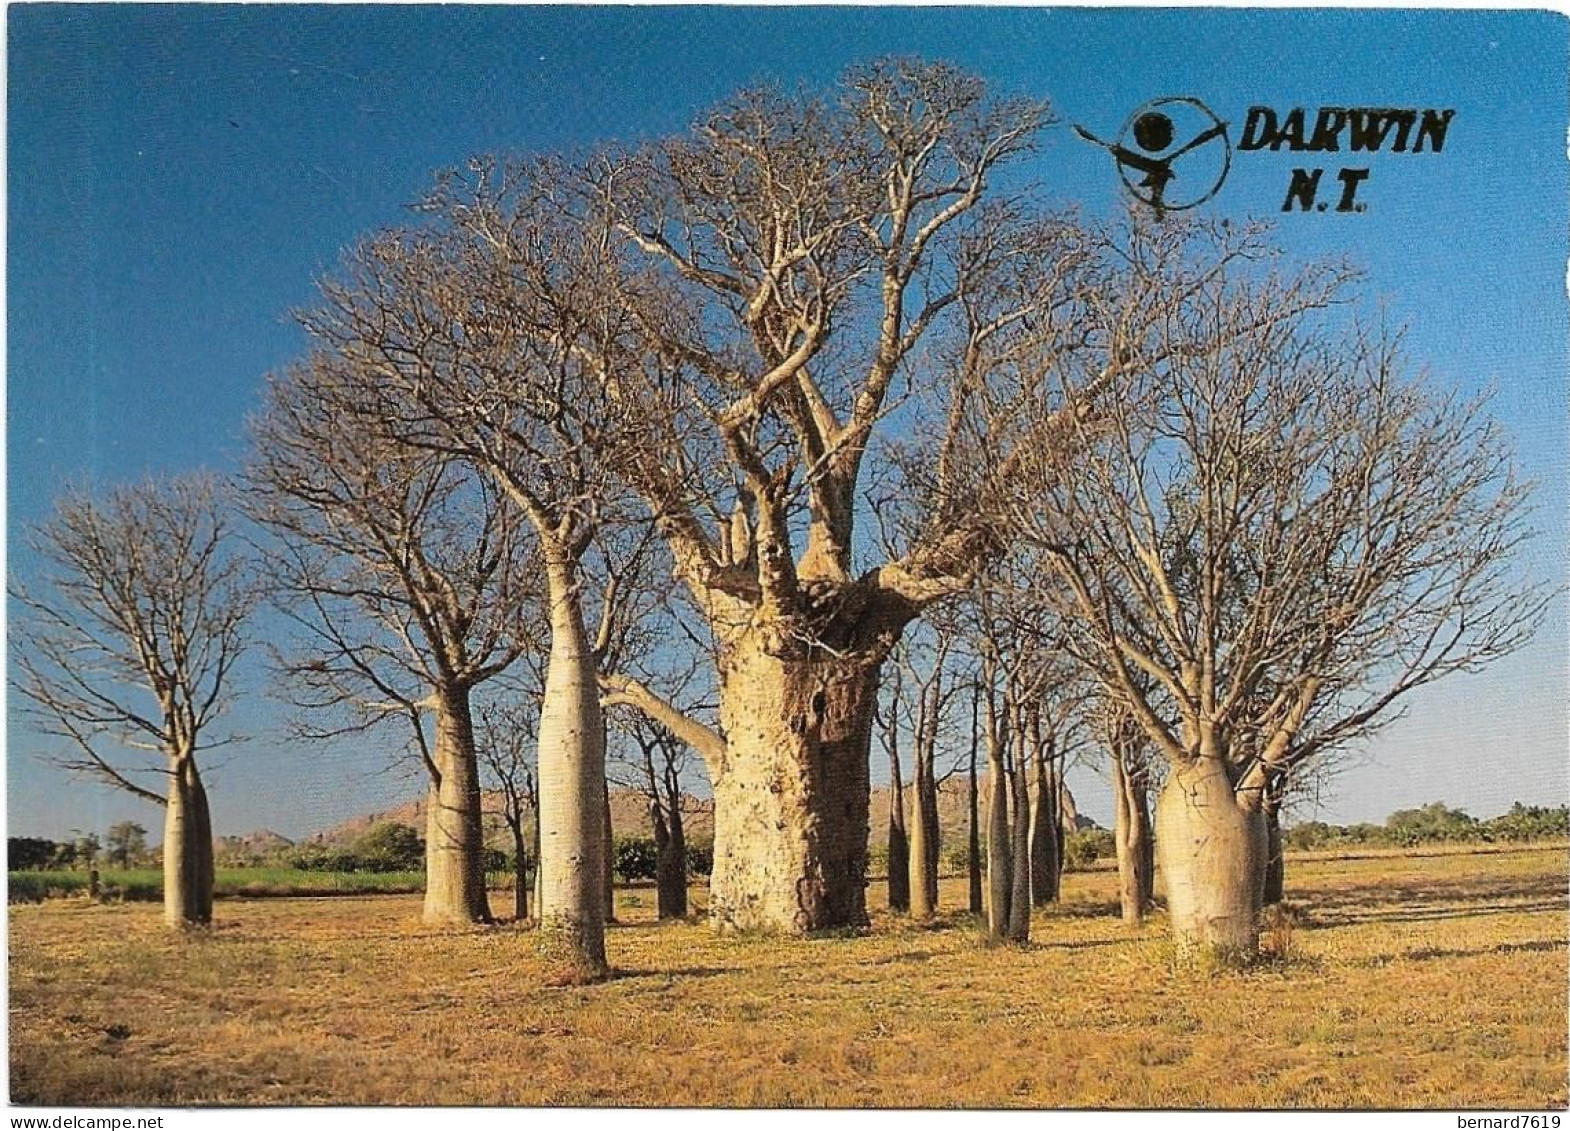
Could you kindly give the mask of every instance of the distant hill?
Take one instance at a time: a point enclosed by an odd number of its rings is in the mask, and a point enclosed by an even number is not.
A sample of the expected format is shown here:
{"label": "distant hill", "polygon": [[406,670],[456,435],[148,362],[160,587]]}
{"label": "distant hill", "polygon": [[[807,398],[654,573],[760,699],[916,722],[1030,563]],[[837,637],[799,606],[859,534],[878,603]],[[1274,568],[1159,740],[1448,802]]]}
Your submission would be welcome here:
{"label": "distant hill", "polygon": [[[412,826],[424,834],[428,802],[423,796],[389,809],[374,811],[355,817],[307,838],[301,843],[333,847],[347,847],[375,825],[387,822],[395,822]],[[612,789],[610,795],[612,827],[616,836],[635,835],[653,835],[643,794],[628,789]],[[481,799],[487,841],[497,846],[510,848],[510,834],[501,815],[503,805],[500,793],[486,792]],[[691,798],[685,811],[685,830],[689,838],[702,839],[713,837],[713,805],[710,799]]]}
{"label": "distant hill", "polygon": [[293,847],[294,842],[271,830],[262,829],[238,836],[225,836],[214,838],[215,861],[220,864],[261,861]]}
{"label": "distant hill", "polygon": [[[427,802],[423,796],[397,806],[360,815],[305,839],[302,844],[346,848],[376,824],[393,821],[415,827],[423,836]],[[939,822],[942,840],[951,843],[968,835],[968,782],[957,775],[939,784]],[[646,803],[642,794],[630,789],[613,789],[610,794],[613,832],[617,837],[652,835]],[[713,801],[707,798],[690,798],[685,823],[688,839],[703,840],[713,836]],[[879,846],[887,842],[889,789],[880,786],[871,792],[869,843]],[[483,798],[487,841],[499,847],[510,847],[510,836],[500,815],[502,804],[500,795],[487,792]],[[1078,814],[1072,795],[1065,790],[1064,816],[1068,828],[1095,827],[1095,822]],[[979,782],[981,815],[985,820],[987,777],[983,774]],[[913,794],[908,784],[905,790],[906,805],[910,805]]]}

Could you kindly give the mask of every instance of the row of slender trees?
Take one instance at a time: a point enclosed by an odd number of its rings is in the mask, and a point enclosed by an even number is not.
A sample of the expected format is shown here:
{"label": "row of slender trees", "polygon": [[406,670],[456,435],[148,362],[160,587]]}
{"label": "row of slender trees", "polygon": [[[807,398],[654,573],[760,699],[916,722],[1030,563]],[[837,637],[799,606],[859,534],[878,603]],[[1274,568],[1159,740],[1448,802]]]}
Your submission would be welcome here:
{"label": "row of slender trees", "polygon": [[[1266,808],[1300,767],[1371,732],[1411,689],[1504,655],[1536,628],[1544,598],[1517,570],[1528,499],[1504,438],[1481,410],[1412,376],[1398,339],[1349,320],[1355,279],[1340,265],[1283,266],[1259,228],[1140,217],[1099,225],[1042,207],[1032,159],[1053,115],[1043,101],[990,94],[980,79],[943,64],[894,58],[851,69],[831,93],[743,90],[677,136],[575,156],[481,157],[440,178],[415,224],[379,231],[351,250],[300,319],[309,348],[269,382],[236,491],[264,564],[261,586],[244,584],[227,511],[210,485],[68,497],[38,543],[56,569],[52,594],[17,588],[29,625],[15,634],[18,686],[45,728],[74,745],[74,764],[165,805],[171,919],[210,915],[211,829],[196,756],[223,702],[246,614],[263,594],[294,628],[269,646],[305,732],[323,739],[398,721],[429,774],[427,919],[485,920],[475,698],[535,685],[541,928],[592,976],[605,972],[606,710],[632,710],[703,761],[716,807],[711,916],[723,926],[804,932],[865,923],[871,741],[887,662],[912,624],[966,605],[978,623],[989,787],[989,918],[995,931],[1029,930],[1032,772],[1047,775],[1055,695],[1072,682],[1090,688],[1133,808],[1152,755],[1166,767],[1153,825],[1176,933],[1195,943],[1252,949],[1266,860]],[[103,740],[123,740],[161,755],[167,789],[149,789],[102,752]],[[917,727],[916,794],[930,795],[931,742]],[[131,707],[100,679],[140,683],[149,698]],[[911,859],[927,859],[928,815],[920,804]]]}

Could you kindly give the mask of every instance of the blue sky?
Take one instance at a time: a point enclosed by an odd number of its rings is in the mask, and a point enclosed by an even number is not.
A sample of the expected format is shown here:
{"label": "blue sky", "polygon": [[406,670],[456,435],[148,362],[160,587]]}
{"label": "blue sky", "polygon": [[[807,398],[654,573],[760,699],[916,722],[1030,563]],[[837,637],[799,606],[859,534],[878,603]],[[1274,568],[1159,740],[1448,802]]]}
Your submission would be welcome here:
{"label": "blue sky", "polygon": [[[1372,155],[1362,214],[1278,214],[1292,168],[1324,164],[1328,184],[1342,155],[1239,153],[1209,213],[1279,217],[1279,240],[1295,257],[1344,252],[1360,264],[1395,318],[1411,322],[1410,350],[1446,385],[1498,388],[1494,409],[1517,439],[1523,468],[1539,480],[1539,539],[1528,567],[1562,582],[1566,572],[1567,21],[1546,13],[1162,10],[84,6],[12,5],[8,10],[7,495],[10,568],[25,575],[31,563],[17,533],[46,513],[58,483],[234,464],[262,377],[302,347],[286,312],[311,301],[313,283],[358,235],[401,220],[437,170],[478,151],[554,149],[677,131],[708,103],[758,79],[824,86],[849,62],[895,52],[959,62],[1002,88],[1051,98],[1060,117],[1031,173],[1051,200],[1103,214],[1119,206],[1119,183],[1108,155],[1072,135],[1070,122],[1110,138],[1136,106],[1161,95],[1193,95],[1240,131],[1249,106],[1455,108],[1443,153]],[[1486,816],[1517,800],[1561,804],[1567,795],[1566,617],[1562,601],[1535,644],[1487,674],[1440,685],[1332,786],[1320,814],[1334,820],[1378,819],[1393,808],[1440,798]],[[383,772],[385,752],[370,748],[333,755],[283,742],[275,710],[257,701],[240,713],[254,739],[210,775],[220,833],[268,826],[293,836],[415,792],[415,781]],[[8,822],[15,833],[57,834],[130,816],[155,827],[157,812],[42,766],[27,733],[13,725],[7,740]],[[1085,771],[1073,778],[1092,816],[1110,820],[1105,790]]]}

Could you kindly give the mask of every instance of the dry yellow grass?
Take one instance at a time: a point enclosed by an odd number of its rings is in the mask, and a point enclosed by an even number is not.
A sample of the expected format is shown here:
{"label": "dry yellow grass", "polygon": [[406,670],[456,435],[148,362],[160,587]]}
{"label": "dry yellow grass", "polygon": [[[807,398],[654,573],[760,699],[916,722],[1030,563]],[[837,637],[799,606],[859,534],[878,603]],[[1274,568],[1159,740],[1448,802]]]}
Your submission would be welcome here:
{"label": "dry yellow grass", "polygon": [[[716,935],[706,924],[653,925],[651,891],[624,891],[609,946],[619,976],[603,986],[555,987],[526,930],[433,931],[419,926],[417,896],[220,902],[217,927],[204,937],[169,938],[153,905],[91,906],[76,901],[10,908],[12,1101],[69,1105],[316,1104],[908,1105],[912,1106],[1563,1108],[1567,1101],[1567,852],[1563,846],[1496,853],[1291,862],[1287,891],[1301,919],[1273,940],[1289,960],[1241,972],[1174,969],[1162,919],[1132,935],[1113,916],[1111,873],[1068,876],[1065,906],[1037,917],[1029,949],[983,947],[963,914],[924,929],[879,913],[869,936],[796,941]],[[947,907],[964,901],[961,884],[945,881]]]}

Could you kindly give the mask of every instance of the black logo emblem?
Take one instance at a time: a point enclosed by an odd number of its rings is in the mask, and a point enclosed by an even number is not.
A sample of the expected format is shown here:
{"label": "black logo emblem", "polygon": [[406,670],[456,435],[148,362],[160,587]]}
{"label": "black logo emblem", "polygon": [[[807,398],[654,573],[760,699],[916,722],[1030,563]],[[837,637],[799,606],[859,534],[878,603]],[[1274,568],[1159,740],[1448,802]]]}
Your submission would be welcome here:
{"label": "black logo emblem", "polygon": [[1158,219],[1166,212],[1190,209],[1214,197],[1230,170],[1232,151],[1226,124],[1199,100],[1184,96],[1157,98],[1139,107],[1125,122],[1115,143],[1105,142],[1077,124],[1074,129],[1083,138],[1109,151],[1115,158],[1121,179],[1135,197],[1155,209]]}

